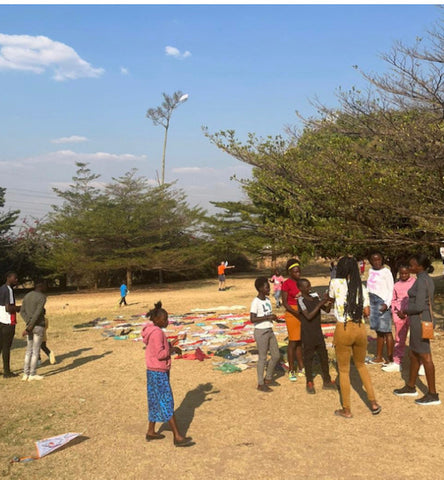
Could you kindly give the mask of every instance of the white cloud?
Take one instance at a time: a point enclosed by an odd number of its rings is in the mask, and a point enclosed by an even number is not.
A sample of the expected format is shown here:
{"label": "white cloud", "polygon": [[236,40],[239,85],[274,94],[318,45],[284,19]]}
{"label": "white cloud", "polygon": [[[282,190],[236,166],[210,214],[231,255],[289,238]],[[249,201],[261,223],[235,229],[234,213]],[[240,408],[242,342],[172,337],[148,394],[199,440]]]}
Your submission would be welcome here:
{"label": "white cloud", "polygon": [[71,135],[73,136],[66,137],[62,137],[55,139],[51,139],[51,143],[57,144],[74,143],[80,143],[88,141],[88,138],[87,138],[83,136]]}
{"label": "white cloud", "polygon": [[53,79],[57,81],[69,80],[87,77],[100,77],[104,72],[104,68],[95,68],[89,63],[80,57],[72,47],[44,36],[16,35],[0,34],[0,70],[15,70],[32,72],[37,74],[41,74],[48,70],[53,71]]}
{"label": "white cloud", "polygon": [[58,150],[60,151],[51,152],[18,160],[4,161],[0,161],[0,167],[19,168],[44,164],[59,165],[72,165],[76,162],[92,163],[95,162],[132,162],[145,161],[147,157],[146,155],[137,155],[126,153],[122,154],[118,154],[106,152],[82,153],[78,153],[70,150]]}
{"label": "white cloud", "polygon": [[25,160],[31,163],[62,163],[70,164],[76,161],[84,162],[107,161],[115,161],[120,162],[145,160],[147,155],[136,155],[127,153],[121,154],[117,154],[105,152],[85,153],[79,153],[69,150],[60,150],[55,152],[51,152],[47,154],[29,158]]}
{"label": "white cloud", "polygon": [[176,167],[171,169],[171,173],[178,175],[178,185],[187,193],[189,204],[197,204],[206,208],[215,213],[216,209],[209,203],[212,201],[227,201],[231,200],[235,201],[247,198],[244,191],[243,191],[239,182],[231,179],[234,175],[239,179],[251,178],[252,166],[240,164],[218,168],[192,166]]}
{"label": "white cloud", "polygon": [[120,73],[123,75],[129,75],[129,70],[125,67],[120,67]]}
{"label": "white cloud", "polygon": [[187,50],[182,54],[178,48],[171,46],[166,46],[165,48],[165,52],[167,56],[172,56],[179,59],[183,59],[187,58],[191,56],[191,52]]}
{"label": "white cloud", "polygon": [[206,167],[177,167],[179,168],[174,168],[172,169],[172,173],[185,173],[185,174],[189,173],[193,174],[195,173],[212,172],[215,170],[214,169]]}

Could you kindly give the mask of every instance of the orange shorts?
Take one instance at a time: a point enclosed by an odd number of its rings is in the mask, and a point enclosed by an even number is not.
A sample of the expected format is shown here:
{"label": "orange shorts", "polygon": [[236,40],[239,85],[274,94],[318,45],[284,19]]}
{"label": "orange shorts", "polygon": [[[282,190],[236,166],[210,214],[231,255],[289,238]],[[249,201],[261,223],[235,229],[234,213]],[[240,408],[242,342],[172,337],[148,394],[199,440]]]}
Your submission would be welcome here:
{"label": "orange shorts", "polygon": [[285,316],[285,320],[287,328],[288,334],[288,339],[291,341],[300,341],[301,339],[301,323],[299,319],[294,315],[286,310]]}

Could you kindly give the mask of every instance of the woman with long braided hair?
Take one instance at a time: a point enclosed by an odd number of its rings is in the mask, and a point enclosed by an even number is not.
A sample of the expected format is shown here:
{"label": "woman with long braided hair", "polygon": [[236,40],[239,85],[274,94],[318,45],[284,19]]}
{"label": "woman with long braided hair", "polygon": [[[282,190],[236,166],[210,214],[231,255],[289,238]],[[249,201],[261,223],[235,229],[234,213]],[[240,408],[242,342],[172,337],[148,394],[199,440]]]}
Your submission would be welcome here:
{"label": "woman with long braided hair", "polygon": [[334,312],[337,322],[334,337],[334,342],[338,367],[341,398],[343,408],[335,411],[335,415],[348,419],[352,418],[350,400],[350,360],[352,356],[371,405],[371,411],[374,416],[380,413],[381,407],[377,404],[372,384],[365,362],[367,347],[367,334],[363,317],[368,317],[370,312],[368,291],[362,284],[357,261],[354,257],[345,256],[340,259],[337,266],[336,278],[331,280],[329,291],[329,296],[334,302]]}

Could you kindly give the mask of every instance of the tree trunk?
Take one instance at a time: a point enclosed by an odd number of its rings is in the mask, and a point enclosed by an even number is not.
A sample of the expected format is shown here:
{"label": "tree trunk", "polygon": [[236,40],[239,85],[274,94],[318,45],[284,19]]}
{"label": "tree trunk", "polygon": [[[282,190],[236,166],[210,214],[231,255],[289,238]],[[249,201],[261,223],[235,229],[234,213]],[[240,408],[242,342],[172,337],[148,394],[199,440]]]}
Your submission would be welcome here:
{"label": "tree trunk", "polygon": [[131,289],[132,287],[132,270],[131,268],[127,268],[126,273],[126,284],[128,289]]}
{"label": "tree trunk", "polygon": [[159,284],[162,284],[164,280],[163,275],[163,270],[161,269],[159,269]]}

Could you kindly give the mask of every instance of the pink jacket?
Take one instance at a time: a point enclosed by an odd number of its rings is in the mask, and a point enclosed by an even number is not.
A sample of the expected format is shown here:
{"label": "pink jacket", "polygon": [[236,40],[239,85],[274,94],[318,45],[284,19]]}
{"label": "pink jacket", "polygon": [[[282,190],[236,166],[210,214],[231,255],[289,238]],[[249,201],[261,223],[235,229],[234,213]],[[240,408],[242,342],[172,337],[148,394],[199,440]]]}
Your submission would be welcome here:
{"label": "pink jacket", "polygon": [[398,280],[394,285],[392,304],[392,312],[395,319],[398,319],[395,308],[399,310],[407,310],[408,304],[408,290],[412,287],[416,280],[416,277],[410,277],[407,281]]}
{"label": "pink jacket", "polygon": [[161,371],[166,372],[170,370],[171,366],[170,346],[162,329],[150,322],[150,323],[145,324],[142,330],[142,335],[143,341],[146,345],[145,355],[146,363],[146,367],[148,370]]}

